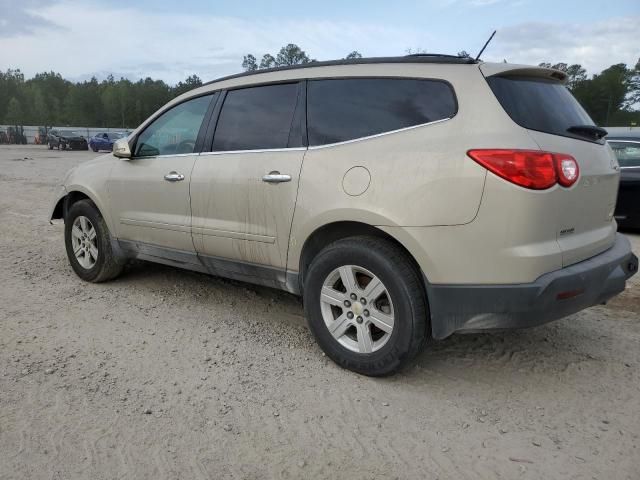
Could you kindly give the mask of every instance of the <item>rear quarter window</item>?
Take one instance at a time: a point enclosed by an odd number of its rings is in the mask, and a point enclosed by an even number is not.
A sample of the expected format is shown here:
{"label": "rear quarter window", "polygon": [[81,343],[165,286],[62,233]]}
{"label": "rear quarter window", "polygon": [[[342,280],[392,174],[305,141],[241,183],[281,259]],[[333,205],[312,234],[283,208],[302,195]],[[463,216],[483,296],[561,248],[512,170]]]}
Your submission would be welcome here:
{"label": "rear quarter window", "polygon": [[487,79],[489,86],[508,115],[519,125],[525,128],[551,134],[565,136],[585,140],[585,137],[575,135],[567,131],[569,127],[581,125],[594,125],[593,121],[567,88],[560,82],[548,79],[529,77],[506,77],[494,76]]}
{"label": "rear quarter window", "polygon": [[457,103],[452,87],[446,82],[438,80],[405,79],[357,78],[341,79],[313,80],[308,83],[307,113],[309,145],[314,146],[336,143],[356,139],[449,118],[455,115],[457,110]]}

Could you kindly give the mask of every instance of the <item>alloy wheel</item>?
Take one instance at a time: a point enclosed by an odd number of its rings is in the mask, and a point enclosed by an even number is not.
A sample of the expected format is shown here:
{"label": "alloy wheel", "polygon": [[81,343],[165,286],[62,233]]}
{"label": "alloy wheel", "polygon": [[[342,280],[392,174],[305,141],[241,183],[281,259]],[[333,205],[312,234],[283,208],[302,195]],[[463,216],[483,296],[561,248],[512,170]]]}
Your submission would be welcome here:
{"label": "alloy wheel", "polygon": [[328,275],[323,283],[320,298],[320,307],[325,324],[332,336],[344,347],[354,352],[363,354],[375,352],[384,346],[391,336],[394,326],[394,310],[392,301],[388,290],[379,278],[367,269],[354,265],[346,265],[335,269]]}
{"label": "alloy wheel", "polygon": [[84,216],[79,216],[74,220],[71,232],[71,236],[73,252],[80,265],[84,268],[88,270],[94,267],[98,258],[99,252],[97,246],[97,237],[95,228],[89,219]]}

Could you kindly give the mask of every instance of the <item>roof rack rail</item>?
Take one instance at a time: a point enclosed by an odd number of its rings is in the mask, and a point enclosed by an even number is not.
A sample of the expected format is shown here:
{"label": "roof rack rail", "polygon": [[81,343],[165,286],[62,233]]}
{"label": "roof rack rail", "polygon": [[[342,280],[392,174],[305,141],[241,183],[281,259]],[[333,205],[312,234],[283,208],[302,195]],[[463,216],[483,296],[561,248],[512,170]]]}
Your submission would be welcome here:
{"label": "roof rack rail", "polygon": [[468,57],[464,57],[457,55],[446,54],[436,53],[411,53],[413,54],[408,54],[404,56],[407,57],[437,57],[456,58],[470,58]]}
{"label": "roof rack rail", "polygon": [[296,65],[254,70],[231,75],[220,78],[204,83],[203,86],[222,81],[227,80],[266,73],[317,67],[368,64],[399,63],[431,63],[454,64],[474,64],[479,63],[472,58],[441,54],[411,54],[411,55],[388,57],[370,57],[351,59],[345,59],[326,61],[317,61]]}

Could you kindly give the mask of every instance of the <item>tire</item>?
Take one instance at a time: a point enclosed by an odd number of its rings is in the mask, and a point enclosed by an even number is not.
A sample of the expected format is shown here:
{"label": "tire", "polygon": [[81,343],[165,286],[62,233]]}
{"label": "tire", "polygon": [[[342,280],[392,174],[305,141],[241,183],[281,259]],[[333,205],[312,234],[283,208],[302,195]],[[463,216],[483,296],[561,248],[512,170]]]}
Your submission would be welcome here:
{"label": "tire", "polygon": [[53,150],[53,145],[50,141],[48,144],[48,148],[49,150]]}
{"label": "tire", "polygon": [[[62,150],[66,150],[67,149],[67,145],[63,143],[62,145],[61,143],[61,146]],[[60,149],[60,144],[59,147]]]}
{"label": "tire", "polygon": [[[89,282],[97,283],[110,280],[121,274],[126,260],[115,255],[112,249],[111,238],[106,223],[98,210],[90,200],[81,200],[72,205],[65,219],[65,245],[68,258],[75,273],[82,279]],[[77,235],[78,231],[74,231],[74,227],[80,228],[80,232],[90,232],[92,227],[95,232],[94,238],[84,238],[84,244],[86,249],[79,257],[73,252],[79,243]],[[82,223],[89,228],[82,230]]]}
{"label": "tire", "polygon": [[93,152],[97,153],[99,150],[98,148],[94,147],[92,147]]}
{"label": "tire", "polygon": [[[344,368],[369,376],[384,376],[396,372],[416,356],[423,348],[428,337],[429,314],[426,296],[419,272],[407,254],[389,240],[365,236],[343,239],[330,244],[314,258],[306,275],[303,294],[305,315],[310,329],[319,345],[329,358]],[[346,288],[342,279],[346,277],[355,280],[351,288]],[[336,329],[335,337],[330,330],[330,326]],[[344,300],[348,300],[351,305],[344,305]],[[356,297],[349,296],[351,291]]]}

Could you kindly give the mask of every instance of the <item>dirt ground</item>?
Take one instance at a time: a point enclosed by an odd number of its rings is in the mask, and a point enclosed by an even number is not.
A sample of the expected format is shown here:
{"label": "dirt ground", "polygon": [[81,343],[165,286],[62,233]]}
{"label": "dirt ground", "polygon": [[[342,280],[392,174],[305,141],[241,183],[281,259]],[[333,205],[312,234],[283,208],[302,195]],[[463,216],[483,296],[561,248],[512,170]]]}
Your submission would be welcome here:
{"label": "dirt ground", "polygon": [[[640,479],[640,277],[636,276],[626,292],[611,302],[548,325],[524,331],[453,336],[430,347],[411,368],[389,379],[370,379],[340,369],[322,355],[305,326],[301,300],[287,293],[141,262],[116,281],[100,285],[85,283],[74,275],[64,253],[62,224],[50,225],[46,218],[53,190],[69,168],[95,155],[90,152],[53,152],[39,146],[17,147],[1,146],[0,157],[0,479],[180,479],[346,478],[457,479]],[[630,235],[637,253],[640,249],[640,235]]]}

